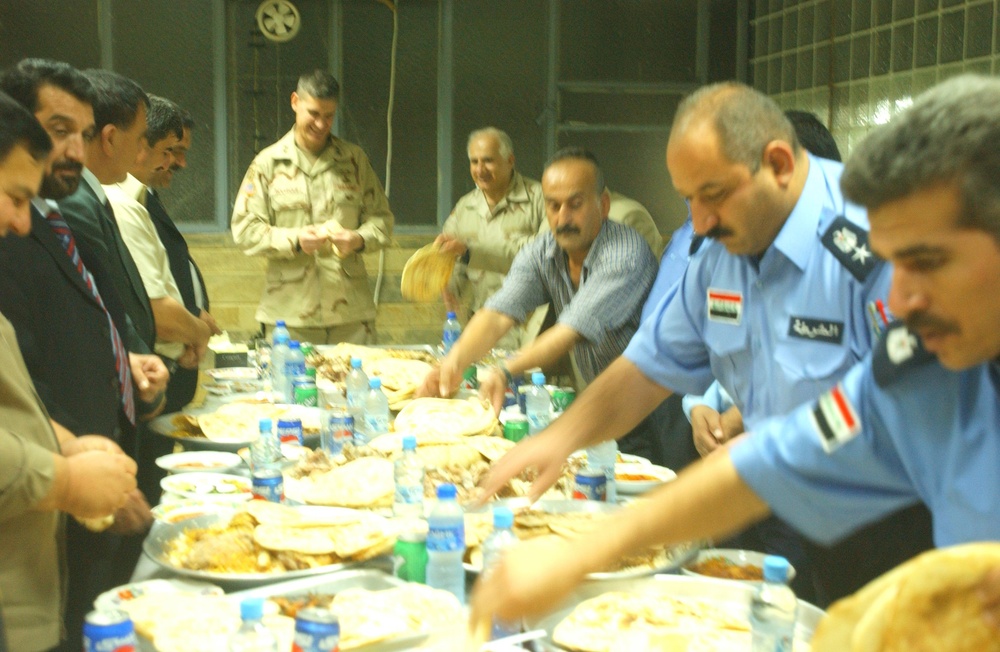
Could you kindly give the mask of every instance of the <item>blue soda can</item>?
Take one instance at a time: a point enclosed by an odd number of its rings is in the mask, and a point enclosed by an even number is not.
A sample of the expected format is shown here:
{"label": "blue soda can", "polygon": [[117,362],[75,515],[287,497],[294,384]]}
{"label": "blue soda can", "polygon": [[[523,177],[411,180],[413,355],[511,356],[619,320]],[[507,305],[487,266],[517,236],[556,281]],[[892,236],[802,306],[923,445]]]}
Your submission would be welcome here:
{"label": "blue soda can", "polygon": [[279,419],[277,423],[277,434],[280,443],[291,443],[303,445],[303,428],[301,419],[296,418],[294,419]]}
{"label": "blue soda can", "polygon": [[127,613],[121,610],[107,610],[105,611],[92,611],[86,615],[83,627],[83,652],[134,652],[138,644],[133,623]]}
{"label": "blue soda can", "polygon": [[271,468],[255,468],[252,473],[252,495],[254,500],[263,500],[276,503],[282,503],[284,499],[283,475],[279,469]]}
{"label": "blue soda can", "polygon": [[329,609],[317,608],[305,608],[298,611],[295,623],[295,632],[292,647],[292,652],[338,652],[339,648],[340,629],[338,616]]}
{"label": "blue soda can", "polygon": [[572,498],[576,500],[585,500],[606,501],[607,495],[607,478],[604,470],[591,467],[585,467],[576,473],[573,487]]}
{"label": "blue soda can", "polygon": [[327,419],[327,427],[323,435],[322,445],[324,450],[331,455],[336,455],[342,452],[344,444],[353,441],[355,428],[354,417],[343,409],[330,410]]}

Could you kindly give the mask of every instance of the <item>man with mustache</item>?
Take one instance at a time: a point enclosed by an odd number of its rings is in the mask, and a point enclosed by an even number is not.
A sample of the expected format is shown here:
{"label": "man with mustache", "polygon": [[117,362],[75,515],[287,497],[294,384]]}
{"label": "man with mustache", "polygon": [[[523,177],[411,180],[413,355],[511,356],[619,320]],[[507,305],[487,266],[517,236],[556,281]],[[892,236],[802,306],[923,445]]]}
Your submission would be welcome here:
{"label": "man with mustache", "polygon": [[[81,519],[103,517],[125,505],[135,487],[135,464],[108,438],[93,436],[76,437],[53,421],[35,389],[19,349],[14,329],[4,314],[0,316],[0,495],[0,608],[4,625],[0,628],[0,647],[27,652],[50,650],[61,638],[61,601],[65,588],[62,511]],[[35,118],[18,102],[0,91],[0,237],[12,232],[23,237],[32,229],[31,202],[41,182],[53,144]],[[49,99],[57,86],[42,91]],[[72,117],[59,113],[59,122]]]}
{"label": "man with mustache", "polygon": [[[548,430],[522,443],[496,465],[486,490],[492,490],[529,465],[543,470],[536,483],[538,492],[556,479],[557,467],[575,450],[628,431],[672,393],[701,394],[716,380],[731,395],[749,429],[766,417],[782,414],[822,393],[870,351],[875,339],[866,307],[887,296],[890,269],[873,255],[868,244],[865,210],[844,201],[838,186],[841,164],[812,156],[801,146],[789,120],[772,100],[748,87],[730,82],[701,88],[679,104],[667,146],[666,161],[674,187],[689,203],[695,233],[708,238],[692,257],[680,283],[659,302],[624,352]],[[799,535],[776,517],[753,526],[758,549],[787,557],[799,572],[792,585],[799,596],[814,602],[813,572]],[[912,550],[872,539],[891,567],[909,557]],[[913,524],[915,542],[927,540],[926,521]]]}
{"label": "man with mustache", "polygon": [[362,252],[375,252],[388,245],[394,221],[387,198],[366,154],[356,145],[337,138],[331,132],[339,101],[340,83],[325,70],[302,74],[290,102],[295,115],[295,127],[276,143],[261,151],[250,165],[236,198],[231,225],[234,241],[247,255],[267,257],[266,282],[255,317],[269,334],[278,320],[284,320],[293,339],[319,344],[350,343],[366,344],[375,343],[375,309]]}
{"label": "man with mustache", "polygon": [[[592,154],[577,147],[559,150],[547,164],[541,181],[549,229],[519,251],[501,287],[475,315],[446,358],[423,382],[422,394],[448,396],[455,391],[467,366],[483,357],[514,324],[523,321],[534,308],[549,302],[554,311],[557,323],[520,349],[500,367],[481,378],[482,390],[499,410],[504,392],[513,375],[520,375],[530,368],[547,366],[573,349],[584,380],[590,382],[622,352],[639,325],[641,308],[656,275],[656,260],[646,241],[635,230],[607,219],[610,200],[602,172]],[[660,452],[654,423],[650,420],[639,425],[620,442],[622,451],[658,459]]]}
{"label": "man with mustache", "polygon": [[[584,575],[629,552],[654,544],[722,536],[775,511],[815,539],[831,541],[913,502],[924,501],[933,513],[934,543],[939,546],[1000,539],[1000,319],[1000,114],[1000,79],[970,75],[950,79],[917,98],[912,106],[872,132],[851,154],[841,180],[845,196],[869,209],[872,249],[893,263],[890,308],[906,322],[889,328],[870,356],[850,370],[841,383],[788,415],[757,423],[750,434],[714,454],[605,525],[602,532],[568,540],[529,541],[515,547],[473,595],[474,617],[495,613],[507,619],[550,610]],[[940,625],[988,635],[987,625],[1000,637],[1000,572],[998,568],[981,576],[976,590],[961,594],[968,605],[982,610],[983,618]]]}
{"label": "man with mustache", "polygon": [[[486,127],[472,132],[468,137],[467,150],[471,176],[476,188],[459,199],[435,240],[442,252],[455,255],[459,260],[443,296],[447,310],[459,312],[466,303],[470,316],[476,313],[500,287],[518,251],[536,236],[544,220],[541,184],[516,172],[513,142],[507,133],[494,127]],[[524,328],[516,325],[497,344],[500,348],[517,349],[524,339]]]}
{"label": "man with mustache", "polygon": [[[39,395],[52,419],[72,433],[102,435],[130,453],[134,452],[136,421],[156,408],[168,376],[158,357],[127,352],[120,326],[126,324],[124,309],[113,285],[93,281],[104,269],[92,268],[80,259],[79,244],[66,227],[55,201],[73,193],[79,184],[86,144],[94,137],[94,120],[91,105],[92,86],[82,73],[62,62],[28,58],[2,74],[0,85],[33,113],[52,138],[51,170],[43,176],[41,195],[32,202],[31,231],[27,237],[0,240],[0,308],[15,327],[23,358]],[[120,550],[122,535],[142,534],[152,521],[143,493],[135,491],[126,508],[118,511],[110,532],[94,533],[72,520],[67,526],[69,578],[66,618],[68,636],[65,649],[79,649],[82,620],[96,596],[118,583],[107,569]]]}

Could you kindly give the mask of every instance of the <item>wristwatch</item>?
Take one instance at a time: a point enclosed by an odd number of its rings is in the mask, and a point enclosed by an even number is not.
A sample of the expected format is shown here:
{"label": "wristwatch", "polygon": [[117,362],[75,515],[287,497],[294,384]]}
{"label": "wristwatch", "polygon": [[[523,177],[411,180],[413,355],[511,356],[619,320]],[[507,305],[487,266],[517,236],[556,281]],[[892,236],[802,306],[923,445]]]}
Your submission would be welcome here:
{"label": "wristwatch", "polygon": [[514,387],[514,379],[512,374],[507,367],[506,363],[502,362],[496,365],[496,367],[504,376],[508,387]]}

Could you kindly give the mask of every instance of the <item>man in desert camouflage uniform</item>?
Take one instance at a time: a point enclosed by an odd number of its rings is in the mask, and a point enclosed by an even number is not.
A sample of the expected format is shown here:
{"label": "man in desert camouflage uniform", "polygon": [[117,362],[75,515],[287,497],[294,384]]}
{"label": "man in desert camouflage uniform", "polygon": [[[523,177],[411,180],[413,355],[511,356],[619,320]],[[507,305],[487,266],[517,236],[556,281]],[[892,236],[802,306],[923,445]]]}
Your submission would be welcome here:
{"label": "man in desert camouflage uniform", "polygon": [[293,338],[319,344],[340,342],[373,343],[375,334],[375,308],[362,255],[388,246],[394,220],[385,193],[365,153],[356,145],[343,141],[330,133],[339,100],[339,84],[329,73],[319,70],[301,76],[290,103],[296,116],[295,127],[279,141],[259,153],[249,167],[236,200],[231,226],[235,242],[248,255],[267,256],[266,282],[256,316],[269,333],[278,319],[285,321]]}

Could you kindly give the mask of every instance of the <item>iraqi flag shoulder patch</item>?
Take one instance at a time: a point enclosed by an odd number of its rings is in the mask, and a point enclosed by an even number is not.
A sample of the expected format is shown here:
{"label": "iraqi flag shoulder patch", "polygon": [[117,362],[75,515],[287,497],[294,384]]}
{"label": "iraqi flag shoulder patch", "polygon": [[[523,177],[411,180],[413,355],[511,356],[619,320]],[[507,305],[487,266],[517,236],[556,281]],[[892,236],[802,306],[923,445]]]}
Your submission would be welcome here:
{"label": "iraqi flag shoulder patch", "polygon": [[812,420],[825,451],[829,454],[861,433],[861,422],[857,412],[845,392],[842,384],[838,383],[835,387],[820,396],[811,414]]}
{"label": "iraqi flag shoulder patch", "polygon": [[709,320],[736,325],[741,323],[743,298],[742,293],[734,291],[708,288],[707,293],[707,316]]}

